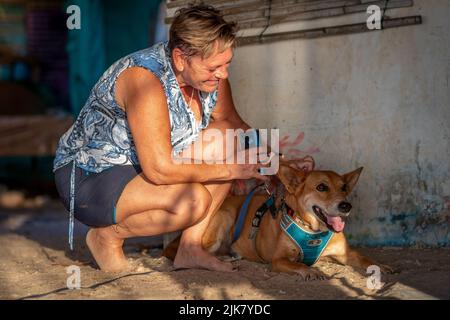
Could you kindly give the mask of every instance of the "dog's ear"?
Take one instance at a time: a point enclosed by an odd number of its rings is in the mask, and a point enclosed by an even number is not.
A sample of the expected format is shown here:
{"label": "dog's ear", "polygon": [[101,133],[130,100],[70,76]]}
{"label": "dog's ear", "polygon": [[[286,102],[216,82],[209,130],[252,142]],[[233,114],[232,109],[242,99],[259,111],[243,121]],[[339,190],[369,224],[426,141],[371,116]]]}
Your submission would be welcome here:
{"label": "dog's ear", "polygon": [[281,181],[289,193],[294,194],[301,186],[304,182],[307,174],[303,170],[298,170],[286,164],[281,163],[278,171],[277,176]]}
{"label": "dog's ear", "polygon": [[356,184],[363,169],[363,167],[361,167],[357,169],[344,175],[343,176],[344,181],[347,186],[347,193],[350,194]]}
{"label": "dog's ear", "polygon": [[293,160],[289,160],[281,158],[282,157],[279,158],[280,164],[284,164],[294,168],[300,170],[307,172],[309,172],[313,171],[315,166],[315,162],[313,158],[309,155],[302,158],[297,159]]}

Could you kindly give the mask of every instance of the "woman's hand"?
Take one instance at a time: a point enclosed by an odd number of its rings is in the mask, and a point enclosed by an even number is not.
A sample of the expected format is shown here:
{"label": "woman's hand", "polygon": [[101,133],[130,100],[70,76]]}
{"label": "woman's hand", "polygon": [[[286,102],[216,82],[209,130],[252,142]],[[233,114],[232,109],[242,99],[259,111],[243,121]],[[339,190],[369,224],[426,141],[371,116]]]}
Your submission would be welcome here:
{"label": "woman's hand", "polygon": [[237,159],[235,158],[232,164],[228,164],[231,175],[231,179],[250,179],[254,178],[265,181],[270,181],[270,176],[261,174],[263,169],[261,168],[266,168],[270,166],[270,163],[262,163],[250,164],[249,157],[252,156],[259,160],[259,157],[257,157],[257,151],[254,149],[250,149],[237,152],[237,157],[241,159],[245,159],[245,163],[241,164],[237,163]]}
{"label": "woman's hand", "polygon": [[255,178],[259,180],[265,181],[269,181],[270,180],[270,176],[266,175],[261,175],[259,169],[265,167],[266,167],[266,165],[260,164],[230,164],[229,167],[231,174],[231,179],[233,180],[238,179],[242,179],[242,180]]}

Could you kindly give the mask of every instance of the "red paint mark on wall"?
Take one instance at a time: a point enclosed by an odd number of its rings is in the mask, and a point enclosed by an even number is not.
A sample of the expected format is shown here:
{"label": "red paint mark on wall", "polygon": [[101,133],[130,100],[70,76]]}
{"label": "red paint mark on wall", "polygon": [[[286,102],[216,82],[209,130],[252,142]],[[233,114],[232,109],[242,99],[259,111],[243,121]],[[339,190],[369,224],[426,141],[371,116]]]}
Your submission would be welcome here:
{"label": "red paint mark on wall", "polygon": [[280,140],[279,146],[280,152],[284,154],[288,159],[292,158],[301,157],[308,155],[312,155],[312,154],[320,152],[320,149],[315,147],[311,147],[305,150],[299,149],[300,145],[304,140],[305,135],[304,132],[300,132],[295,139],[291,142],[289,141],[291,137],[290,135],[286,135],[282,138]]}
{"label": "red paint mark on wall", "polygon": [[[320,149],[316,147],[310,147],[306,149],[301,149],[300,146],[304,140],[305,136],[305,132],[301,132],[292,140],[290,135],[286,135],[281,138],[279,142],[279,151],[284,155],[285,159],[293,160],[297,159],[320,152]],[[231,195],[244,195],[250,192],[251,189],[259,183],[259,181],[255,182],[252,178],[251,180],[236,180],[230,192]]]}

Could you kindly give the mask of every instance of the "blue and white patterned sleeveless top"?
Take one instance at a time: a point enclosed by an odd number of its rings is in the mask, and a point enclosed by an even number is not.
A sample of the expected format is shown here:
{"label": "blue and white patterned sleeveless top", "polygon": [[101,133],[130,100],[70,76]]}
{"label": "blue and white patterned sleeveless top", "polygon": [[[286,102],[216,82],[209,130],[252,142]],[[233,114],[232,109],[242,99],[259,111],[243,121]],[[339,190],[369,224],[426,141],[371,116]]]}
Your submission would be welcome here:
{"label": "blue and white patterned sleeveless top", "polygon": [[61,138],[58,145],[54,162],[54,171],[74,160],[77,166],[89,172],[100,172],[115,165],[138,165],[138,160],[132,136],[127,121],[126,114],[117,104],[115,98],[115,81],[124,70],[131,67],[142,67],[150,71],[160,80],[167,98],[171,131],[171,142],[174,156],[194,142],[200,131],[208,126],[211,114],[216,104],[217,92],[209,93],[200,92],[199,96],[202,103],[203,114],[202,122],[198,125],[193,113],[188,106],[181,92],[171,65],[171,55],[167,41],[126,56],[115,63],[106,71],[91,91],[90,95],[74,124]]}
{"label": "blue and white patterned sleeveless top", "polygon": [[182,94],[171,65],[171,54],[167,42],[163,42],[146,49],[133,53],[121,59],[112,65],[102,76],[93,88],[87,101],[73,125],[60,139],[57,147],[53,170],[53,172],[73,161],[70,185],[69,245],[73,249],[74,206],[75,200],[75,166],[90,172],[98,173],[115,165],[139,165],[137,154],[125,112],[117,104],[115,98],[115,81],[124,70],[131,67],[142,67],[150,71],[160,80],[166,96],[169,113],[171,133],[172,155],[175,156],[194,142],[197,138],[200,131],[208,126],[212,112],[216,104],[217,98],[217,90],[212,93],[199,92],[199,96],[202,104],[202,122],[198,124],[193,113],[187,104]]}

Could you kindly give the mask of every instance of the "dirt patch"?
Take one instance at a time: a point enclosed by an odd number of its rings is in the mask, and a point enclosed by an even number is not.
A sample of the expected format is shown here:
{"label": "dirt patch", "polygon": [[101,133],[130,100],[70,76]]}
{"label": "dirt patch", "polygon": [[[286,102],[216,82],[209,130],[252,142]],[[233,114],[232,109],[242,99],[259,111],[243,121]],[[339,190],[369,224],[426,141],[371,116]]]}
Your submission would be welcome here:
{"label": "dirt patch", "polygon": [[[189,270],[173,271],[171,262],[161,256],[162,237],[133,239],[126,242],[125,247],[126,254],[136,265],[140,265],[138,272],[129,274],[109,274],[101,272],[96,268],[84,243],[84,236],[88,228],[76,223],[75,252],[68,251],[67,238],[67,213],[57,201],[47,201],[41,208],[8,209],[0,210],[0,299],[191,299],[450,299],[450,248],[429,249],[407,248],[359,248],[362,252],[399,270],[396,274],[381,276],[383,286],[379,289],[369,289],[367,285],[369,274],[327,261],[319,262],[316,266],[328,276],[329,280],[305,282],[297,276],[270,272],[270,266],[241,260],[235,262],[240,271],[231,274],[199,270]],[[67,268],[73,265],[80,267],[81,290],[67,290]]]}

